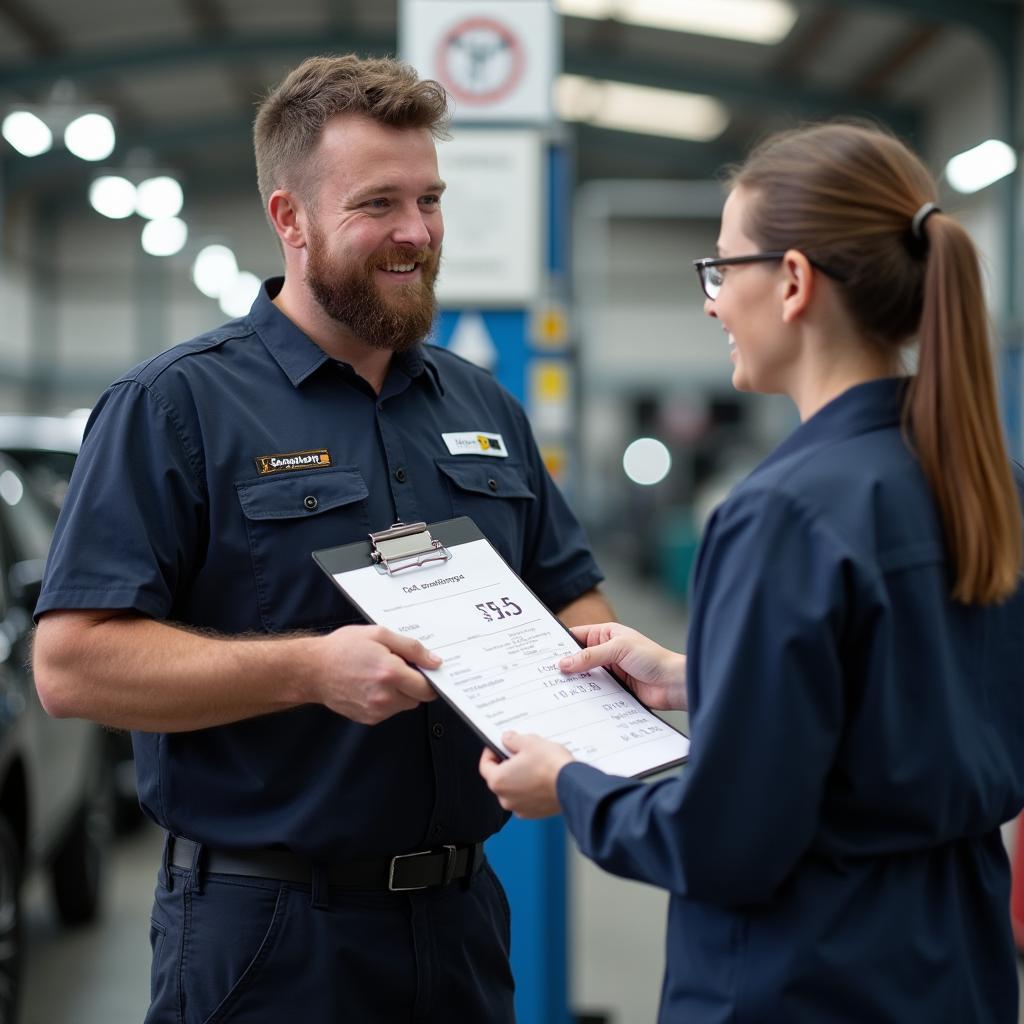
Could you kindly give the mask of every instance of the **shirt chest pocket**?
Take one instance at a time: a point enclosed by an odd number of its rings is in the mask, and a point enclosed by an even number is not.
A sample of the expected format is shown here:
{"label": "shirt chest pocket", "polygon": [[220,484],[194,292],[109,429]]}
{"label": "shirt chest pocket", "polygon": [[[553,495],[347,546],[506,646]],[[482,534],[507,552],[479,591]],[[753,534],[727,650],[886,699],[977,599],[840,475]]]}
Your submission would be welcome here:
{"label": "shirt chest pocket", "polygon": [[340,467],[236,483],[237,496],[246,524],[259,613],[265,629],[274,633],[303,628],[328,629],[362,619],[312,559],[312,551],[365,539],[369,533],[368,488],[357,467]]}
{"label": "shirt chest pocket", "polygon": [[517,463],[493,458],[476,459],[461,456],[448,459],[437,459],[436,464],[449,493],[453,516],[469,516],[515,571],[521,572],[529,518],[536,499],[522,466]]}

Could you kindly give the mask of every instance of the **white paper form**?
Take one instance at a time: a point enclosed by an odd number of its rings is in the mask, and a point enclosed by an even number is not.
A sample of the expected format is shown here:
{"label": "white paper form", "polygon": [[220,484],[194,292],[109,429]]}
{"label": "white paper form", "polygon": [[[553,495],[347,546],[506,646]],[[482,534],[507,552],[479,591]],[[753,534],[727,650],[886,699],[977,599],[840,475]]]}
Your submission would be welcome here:
{"label": "white paper form", "polygon": [[690,741],[646,709],[602,667],[566,676],[558,668],[558,659],[579,649],[574,640],[484,539],[449,546],[452,557],[446,562],[390,576],[372,566],[335,574],[333,578],[370,619],[394,631],[413,636],[445,660],[439,668],[425,671],[428,679],[495,747],[508,753],[500,741],[505,730],[539,734],[563,744],[580,760],[613,774],[636,777],[683,759]]}

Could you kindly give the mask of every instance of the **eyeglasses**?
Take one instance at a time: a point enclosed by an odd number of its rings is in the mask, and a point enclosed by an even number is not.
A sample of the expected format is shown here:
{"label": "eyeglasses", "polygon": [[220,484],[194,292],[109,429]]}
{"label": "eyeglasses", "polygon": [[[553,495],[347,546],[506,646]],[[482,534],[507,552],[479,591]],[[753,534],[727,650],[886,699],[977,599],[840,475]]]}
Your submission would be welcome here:
{"label": "eyeglasses", "polygon": [[[693,261],[704,294],[713,301],[718,297],[724,279],[720,267],[758,262],[781,261],[788,250],[784,251],[770,251],[733,257],[717,258],[701,258]],[[843,276],[813,259],[807,257],[809,263],[818,270],[837,281],[842,282],[846,280]]]}

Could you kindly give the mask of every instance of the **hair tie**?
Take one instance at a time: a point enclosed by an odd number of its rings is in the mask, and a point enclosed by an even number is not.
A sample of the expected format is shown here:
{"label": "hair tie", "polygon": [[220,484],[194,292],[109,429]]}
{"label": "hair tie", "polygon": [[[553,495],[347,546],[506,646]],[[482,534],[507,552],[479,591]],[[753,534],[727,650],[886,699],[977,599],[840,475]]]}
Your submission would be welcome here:
{"label": "hair tie", "polygon": [[934,203],[930,202],[925,202],[917,211],[912,218],[911,229],[911,233],[914,239],[919,242],[925,242],[924,225],[928,217],[934,213],[942,212],[940,208]]}

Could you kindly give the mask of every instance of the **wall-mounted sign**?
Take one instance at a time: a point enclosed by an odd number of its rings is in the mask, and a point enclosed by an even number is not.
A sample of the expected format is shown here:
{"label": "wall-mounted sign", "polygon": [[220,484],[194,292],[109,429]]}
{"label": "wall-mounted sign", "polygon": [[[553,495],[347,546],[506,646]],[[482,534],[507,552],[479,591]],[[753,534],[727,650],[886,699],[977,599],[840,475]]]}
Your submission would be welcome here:
{"label": "wall-mounted sign", "polygon": [[454,122],[482,122],[549,123],[552,119],[551,88],[556,72],[558,22],[550,0],[403,0],[400,19],[400,53],[424,77],[437,79],[451,94]]}
{"label": "wall-mounted sign", "polygon": [[442,203],[445,225],[444,250],[436,294],[442,306],[510,306],[534,303],[540,290],[543,218],[541,143],[534,131],[468,129],[457,132],[452,139],[438,144],[439,171],[447,186]]}

